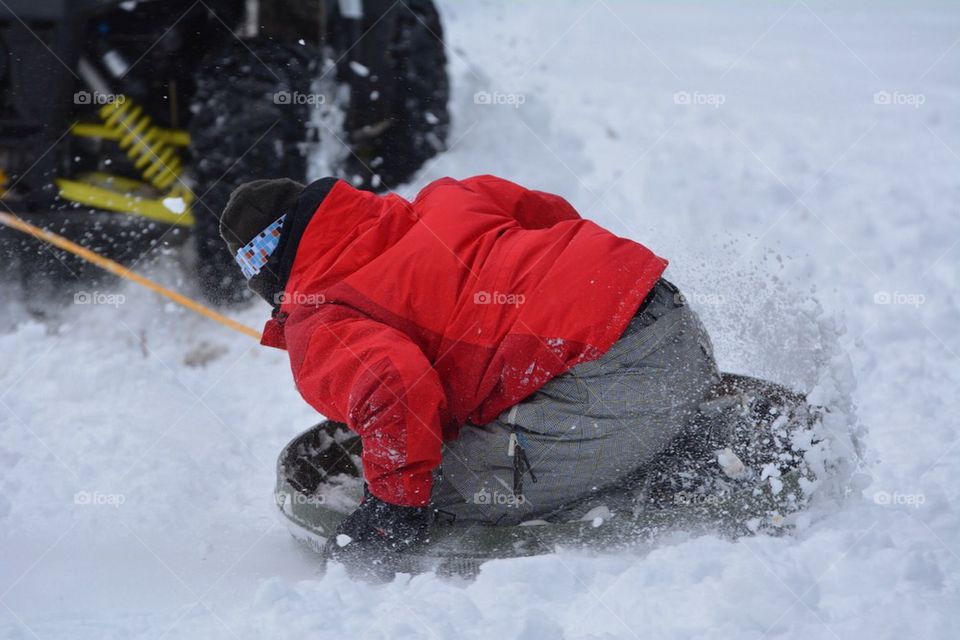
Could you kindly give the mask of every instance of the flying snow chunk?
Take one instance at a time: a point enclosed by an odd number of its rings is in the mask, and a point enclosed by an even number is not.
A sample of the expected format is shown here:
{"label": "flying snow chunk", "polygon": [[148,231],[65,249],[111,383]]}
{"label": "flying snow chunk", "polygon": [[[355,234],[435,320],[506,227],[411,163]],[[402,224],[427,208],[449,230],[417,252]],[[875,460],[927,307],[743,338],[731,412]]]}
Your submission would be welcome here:
{"label": "flying snow chunk", "polygon": [[186,204],[182,197],[172,197],[163,199],[163,206],[174,213],[181,214],[186,210]]}
{"label": "flying snow chunk", "polygon": [[733,479],[739,478],[744,474],[746,469],[743,463],[730,447],[717,452],[717,461],[725,475]]}
{"label": "flying snow chunk", "polygon": [[339,534],[336,538],[336,542],[337,546],[341,548],[346,546],[354,540],[351,537],[345,534]]}
{"label": "flying snow chunk", "polygon": [[775,477],[770,477],[768,480],[772,491],[774,495],[779,495],[779,494],[783,488],[783,483],[779,478]]}
{"label": "flying snow chunk", "polygon": [[590,521],[593,528],[600,527],[605,521],[611,519],[613,514],[606,505],[599,505],[590,510],[580,518],[583,521]]}
{"label": "flying snow chunk", "polygon": [[349,65],[352,71],[357,75],[361,77],[367,77],[370,72],[368,68],[360,63],[355,61],[350,61]]}

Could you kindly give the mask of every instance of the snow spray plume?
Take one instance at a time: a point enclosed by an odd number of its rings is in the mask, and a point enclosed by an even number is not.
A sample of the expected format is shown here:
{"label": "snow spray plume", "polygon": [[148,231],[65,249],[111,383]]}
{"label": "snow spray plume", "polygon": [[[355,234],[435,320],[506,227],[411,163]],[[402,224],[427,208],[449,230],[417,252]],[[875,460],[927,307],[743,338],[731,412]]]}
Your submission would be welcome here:
{"label": "snow spray plume", "polygon": [[124,266],[61,236],[26,222],[12,214],[0,212],[0,224],[32,236],[41,241],[67,251],[114,274],[147,288],[192,311],[234,330],[259,340],[261,336],[260,332],[225,316],[194,300],[161,285],[124,267]]}

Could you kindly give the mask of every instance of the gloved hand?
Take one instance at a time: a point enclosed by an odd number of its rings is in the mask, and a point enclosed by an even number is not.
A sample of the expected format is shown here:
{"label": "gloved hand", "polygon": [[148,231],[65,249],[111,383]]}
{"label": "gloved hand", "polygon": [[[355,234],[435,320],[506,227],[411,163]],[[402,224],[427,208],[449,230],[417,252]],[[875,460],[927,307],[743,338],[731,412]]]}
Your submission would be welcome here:
{"label": "gloved hand", "polygon": [[338,527],[335,535],[327,544],[327,556],[346,565],[350,569],[384,575],[383,569],[389,570],[389,561],[398,553],[408,548],[418,541],[429,525],[431,510],[427,507],[413,507],[390,504],[377,498],[365,488],[364,500]]}

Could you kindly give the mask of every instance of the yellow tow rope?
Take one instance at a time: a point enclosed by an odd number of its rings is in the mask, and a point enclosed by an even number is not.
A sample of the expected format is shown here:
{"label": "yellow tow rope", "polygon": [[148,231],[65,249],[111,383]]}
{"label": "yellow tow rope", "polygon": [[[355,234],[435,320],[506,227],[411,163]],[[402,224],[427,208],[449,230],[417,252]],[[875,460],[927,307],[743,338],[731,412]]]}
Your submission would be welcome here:
{"label": "yellow tow rope", "polygon": [[65,250],[116,275],[134,282],[151,290],[192,311],[217,322],[227,327],[256,339],[260,341],[261,333],[254,329],[227,317],[194,300],[182,295],[128,269],[122,265],[61,236],[31,224],[9,213],[0,212],[0,224],[25,233],[45,242]]}

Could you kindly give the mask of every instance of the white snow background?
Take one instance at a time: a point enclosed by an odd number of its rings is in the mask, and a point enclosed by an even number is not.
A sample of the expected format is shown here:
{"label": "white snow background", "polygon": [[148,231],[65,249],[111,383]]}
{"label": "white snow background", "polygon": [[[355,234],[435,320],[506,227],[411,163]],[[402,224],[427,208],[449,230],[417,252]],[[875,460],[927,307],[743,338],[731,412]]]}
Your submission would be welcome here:
{"label": "white snow background", "polygon": [[[0,638],[507,638],[955,638],[960,624],[960,439],[960,292],[960,5],[954,2],[789,2],[624,1],[441,2],[449,50],[454,124],[449,151],[433,160],[402,193],[410,196],[432,178],[490,172],[565,196],[586,215],[671,259],[668,276],[684,290],[713,335],[722,369],[774,378],[841,406],[841,414],[865,428],[870,476],[847,504],[823,510],[794,535],[730,540],[678,534],[630,553],[603,554],[563,551],[549,556],[489,562],[472,583],[422,574],[379,586],[353,581],[336,565],[323,575],[277,521],[272,495],[275,456],[289,439],[318,419],[294,392],[285,356],[126,284],[121,305],[70,305],[50,324],[30,320],[9,284],[1,288],[0,367]],[[192,294],[189,275],[172,253],[144,267],[147,274]],[[259,304],[236,317],[260,327],[268,309]]]}

